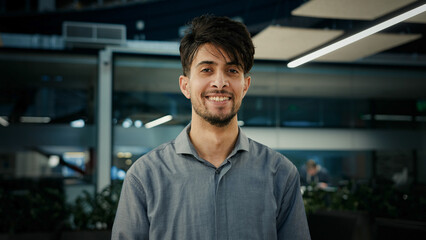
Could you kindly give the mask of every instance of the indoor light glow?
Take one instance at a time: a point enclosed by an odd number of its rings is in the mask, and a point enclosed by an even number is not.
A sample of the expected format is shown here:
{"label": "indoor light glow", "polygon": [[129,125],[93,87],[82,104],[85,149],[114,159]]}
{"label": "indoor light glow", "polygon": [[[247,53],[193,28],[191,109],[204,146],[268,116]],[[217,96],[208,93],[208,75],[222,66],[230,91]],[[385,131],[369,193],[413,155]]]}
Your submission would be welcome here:
{"label": "indoor light glow", "polygon": [[83,128],[85,125],[85,121],[82,119],[77,119],[79,120],[75,120],[71,122],[70,123],[71,127],[76,128]]}
{"label": "indoor light glow", "polygon": [[4,126],[5,127],[9,126],[9,122],[7,121],[7,117],[0,117],[0,125]]}
{"label": "indoor light glow", "polygon": [[150,128],[160,125],[172,120],[173,119],[172,115],[168,115],[164,116],[158,119],[152,121],[145,124],[145,127],[149,129]]}
{"label": "indoor light glow", "polygon": [[420,6],[399,15],[376,25],[353,35],[336,42],[325,47],[308,54],[292,61],[287,64],[287,67],[294,68],[303,64],[310,61],[327,54],[340,48],[348,45],[361,39],[371,35],[389,27],[426,11],[426,3]]}
{"label": "indoor light glow", "polygon": [[376,115],[367,114],[361,116],[361,120],[368,121],[374,120],[379,121],[405,121],[409,122],[413,121],[413,119],[418,122],[426,122],[426,116],[416,116],[414,119],[413,116],[407,115],[393,115],[375,114]]}
{"label": "indoor light glow", "polygon": [[141,120],[137,120],[134,122],[134,126],[137,128],[139,128],[143,126],[143,122]]}
{"label": "indoor light glow", "polygon": [[133,123],[131,119],[130,118],[126,118],[123,122],[122,124],[123,128],[127,128],[131,127]]}
{"label": "indoor light glow", "polygon": [[50,117],[37,117],[27,116],[23,116],[19,118],[22,123],[48,123],[52,120],[51,119]]}
{"label": "indoor light glow", "polygon": [[55,155],[51,155],[48,160],[48,165],[52,168],[53,168],[59,165],[60,161],[60,160],[59,156]]}

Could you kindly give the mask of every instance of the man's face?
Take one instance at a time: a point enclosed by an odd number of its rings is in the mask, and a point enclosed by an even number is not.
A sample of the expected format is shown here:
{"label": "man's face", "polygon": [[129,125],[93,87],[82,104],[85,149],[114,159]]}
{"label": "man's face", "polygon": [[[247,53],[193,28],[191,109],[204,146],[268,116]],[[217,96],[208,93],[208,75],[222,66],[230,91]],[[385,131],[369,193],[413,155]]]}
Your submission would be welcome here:
{"label": "man's face", "polygon": [[189,76],[180,76],[180,85],[182,93],[191,100],[194,118],[194,113],[206,121],[215,126],[222,127],[227,125],[232,119],[236,118],[236,115],[241,105],[242,100],[248,90],[250,83],[250,77],[244,77],[244,73],[242,67],[231,61],[227,53],[211,44],[204,44],[198,50],[191,65]]}
{"label": "man's face", "polygon": [[317,169],[315,168],[309,168],[308,167],[307,172],[309,176],[313,176],[316,175],[317,171]]}

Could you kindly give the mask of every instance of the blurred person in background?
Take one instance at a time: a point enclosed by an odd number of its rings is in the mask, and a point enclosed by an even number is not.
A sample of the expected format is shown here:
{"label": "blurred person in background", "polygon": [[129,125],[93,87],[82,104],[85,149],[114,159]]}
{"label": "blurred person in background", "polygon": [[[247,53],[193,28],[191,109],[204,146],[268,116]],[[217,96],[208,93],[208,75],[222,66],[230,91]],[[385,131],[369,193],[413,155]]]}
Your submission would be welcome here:
{"label": "blurred person in background", "polygon": [[330,178],[327,169],[318,164],[317,164],[314,160],[310,159],[301,167],[300,171],[301,183],[302,186],[311,186],[313,185],[320,188],[321,189],[325,189],[329,186]]}

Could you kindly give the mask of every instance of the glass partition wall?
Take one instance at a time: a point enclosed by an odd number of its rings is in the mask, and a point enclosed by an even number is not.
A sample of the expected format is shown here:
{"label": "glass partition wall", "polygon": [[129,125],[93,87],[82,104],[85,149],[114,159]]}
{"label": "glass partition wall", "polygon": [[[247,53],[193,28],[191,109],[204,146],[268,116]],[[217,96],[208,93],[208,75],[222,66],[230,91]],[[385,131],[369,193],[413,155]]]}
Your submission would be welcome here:
{"label": "glass partition wall", "polygon": [[[407,169],[412,182],[425,183],[425,147],[426,101],[425,72],[416,68],[384,68],[377,67],[312,65],[297,69],[288,69],[276,62],[256,62],[251,74],[252,84],[238,114],[240,125],[248,136],[285,154],[297,167],[301,167],[307,159],[314,159],[329,169],[337,184],[340,180],[355,178],[365,180],[380,177],[391,181],[392,175]],[[65,184],[66,191],[77,192],[88,186],[96,190],[97,148],[98,137],[96,122],[97,108],[109,103],[97,101],[99,54],[41,51],[1,51],[0,58],[1,85],[0,92],[0,171],[2,181],[50,178]],[[179,91],[178,78],[182,71],[179,57],[132,54],[114,54],[112,74],[112,96],[111,117],[112,127],[111,172],[97,174],[110,175],[112,180],[123,179],[127,170],[137,158],[159,145],[175,138],[190,121],[192,105]],[[164,121],[155,127],[156,120]]]}
{"label": "glass partition wall", "polygon": [[[44,189],[56,189],[71,204],[86,190],[92,194],[113,182],[120,183],[129,168],[139,157],[161,144],[174,139],[191,120],[191,104],[180,92],[178,80],[182,68],[178,56],[162,56],[114,53],[110,55],[93,51],[88,52],[1,50],[0,58],[0,199],[12,205],[18,199],[29,201],[40,199],[30,197]],[[308,159],[313,159],[329,170],[333,186],[341,186],[353,181],[405,186],[425,186],[426,179],[426,71],[419,67],[394,67],[312,64],[294,69],[287,69],[281,62],[256,62],[251,74],[252,83],[239,112],[239,124],[247,136],[282,153],[300,169]],[[50,192],[44,192],[50,197],[57,198]],[[16,216],[18,222],[23,219]]]}
{"label": "glass partition wall", "polygon": [[177,135],[190,121],[191,108],[190,103],[180,92],[178,83],[178,79],[181,71],[180,61],[176,58],[170,57],[157,57],[138,55],[122,55],[118,54],[114,56],[113,105],[112,115],[113,121],[113,147],[111,176],[112,180],[118,180],[123,179],[127,170],[137,158],[159,145],[170,140],[174,139]]}
{"label": "glass partition wall", "polygon": [[71,201],[84,189],[94,192],[94,177],[96,164],[95,111],[95,92],[97,84],[97,55],[89,53],[77,53],[49,51],[25,50],[1,50],[0,55],[0,177],[2,190],[16,192],[27,193],[37,192],[42,189],[51,187],[65,193]]}
{"label": "glass partition wall", "polygon": [[[239,112],[239,124],[250,137],[284,153],[299,167],[309,158],[314,158],[330,169],[337,179],[357,176],[367,178],[393,175],[381,172],[381,159],[408,159],[407,168],[414,181],[425,182],[424,170],[426,107],[424,71],[416,68],[383,68],[338,66],[334,67],[313,65],[298,69],[287,70],[282,64],[271,62],[256,62],[251,74],[252,84]],[[0,57],[1,85],[0,92],[1,174],[3,179],[43,178],[48,177],[64,180],[71,186],[76,183],[96,184],[94,174],[96,167],[96,131],[95,120],[96,110],[103,102],[96,103],[99,55],[56,52],[45,52],[3,51]],[[174,138],[190,122],[191,110],[190,102],[180,93],[177,79],[181,73],[181,65],[178,57],[131,54],[114,54],[113,63],[112,128],[112,160],[111,179],[123,179],[126,171],[138,157],[155,147]],[[151,124],[159,119],[166,121],[156,127]]]}
{"label": "glass partition wall", "polygon": [[[415,164],[422,164],[425,127],[426,120],[424,71],[416,69],[399,69],[362,67],[314,65],[298,69],[286,69],[283,64],[270,62],[256,62],[251,74],[252,78],[251,86],[238,114],[240,125],[249,137],[266,144],[286,155],[297,167],[301,167],[308,159],[313,159],[328,169],[336,186],[341,181],[356,179],[360,181],[368,181],[374,178],[382,178],[387,180],[406,167],[413,181],[424,179]],[[191,108],[190,102],[181,94],[178,84],[181,67],[179,58],[123,54],[116,54],[114,58],[113,99],[113,159],[111,175],[113,180],[123,179],[128,168],[142,155],[159,145],[175,138],[184,127],[190,122]],[[165,120],[160,125],[152,126],[154,120]],[[418,86],[409,87],[407,80]],[[382,167],[393,170],[383,172]],[[387,159],[384,166],[382,158]]]}

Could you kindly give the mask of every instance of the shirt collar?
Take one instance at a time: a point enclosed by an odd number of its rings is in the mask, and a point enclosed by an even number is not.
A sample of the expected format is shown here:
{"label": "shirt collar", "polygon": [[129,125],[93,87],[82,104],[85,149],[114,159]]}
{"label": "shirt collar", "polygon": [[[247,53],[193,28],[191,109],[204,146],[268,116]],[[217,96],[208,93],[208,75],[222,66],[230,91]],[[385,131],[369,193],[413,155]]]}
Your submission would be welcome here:
{"label": "shirt collar", "polygon": [[177,137],[175,140],[175,145],[176,153],[179,154],[191,154],[195,156],[197,155],[195,150],[190,140],[189,135],[190,128],[190,124],[188,124],[181,132]]}
{"label": "shirt collar", "polygon": [[[198,157],[198,155],[189,137],[189,132],[191,128],[191,124],[188,124],[177,137],[175,140],[175,145],[176,153],[179,154],[190,154],[195,156]],[[247,137],[241,130],[241,128],[239,128],[239,135],[238,137],[234,148],[231,152],[230,156],[234,155],[235,154],[239,151],[249,151],[249,141]]]}

